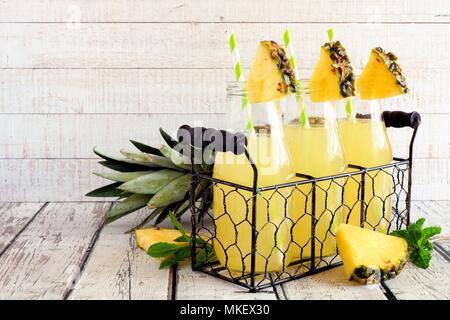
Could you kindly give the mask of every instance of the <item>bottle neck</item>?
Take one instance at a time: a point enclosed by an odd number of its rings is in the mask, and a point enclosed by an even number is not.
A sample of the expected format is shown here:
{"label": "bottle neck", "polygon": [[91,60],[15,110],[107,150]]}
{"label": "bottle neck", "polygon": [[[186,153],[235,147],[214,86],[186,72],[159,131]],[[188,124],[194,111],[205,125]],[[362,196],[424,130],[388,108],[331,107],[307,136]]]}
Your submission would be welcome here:
{"label": "bottle neck", "polygon": [[351,105],[351,112],[352,110],[351,116],[348,112],[348,107],[346,106],[339,108],[339,118],[341,119],[350,117],[354,119],[362,119],[374,121],[382,121],[382,112],[380,104],[380,101],[376,99],[372,100],[363,100],[356,97],[352,97],[350,101]]}
{"label": "bottle neck", "polygon": [[279,101],[269,101],[271,102],[257,103],[251,105],[251,112],[253,124],[253,133],[257,135],[281,135],[282,131],[281,110]]}
{"label": "bottle neck", "polygon": [[324,126],[335,126],[337,119],[336,107],[339,103],[338,101],[328,102],[321,102],[319,103],[311,102],[308,95],[303,95],[300,97],[291,96],[283,102],[282,108],[283,112],[283,124],[291,126],[313,127]]}

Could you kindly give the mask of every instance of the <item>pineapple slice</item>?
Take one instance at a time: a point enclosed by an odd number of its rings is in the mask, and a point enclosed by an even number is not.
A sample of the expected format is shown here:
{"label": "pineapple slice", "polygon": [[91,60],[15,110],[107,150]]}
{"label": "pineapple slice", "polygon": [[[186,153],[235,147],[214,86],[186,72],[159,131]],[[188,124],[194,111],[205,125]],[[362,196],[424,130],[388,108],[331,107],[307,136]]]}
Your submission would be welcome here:
{"label": "pineapple slice", "polygon": [[294,93],[298,91],[294,72],[285,51],[280,45],[273,41],[261,41],[255,58],[251,67],[247,84],[248,98],[250,103],[256,103],[282,99],[291,92]]}
{"label": "pineapple slice", "polygon": [[147,252],[149,247],[156,243],[161,242],[173,243],[174,244],[187,245],[182,243],[176,242],[174,240],[182,235],[178,229],[151,228],[146,228],[144,229],[139,229],[135,230],[135,235],[137,246]]}
{"label": "pineapple slice", "polygon": [[379,47],[372,49],[369,61],[363,70],[356,82],[356,86],[360,92],[361,99],[378,99],[391,97],[407,93],[408,89],[405,78],[399,65],[396,63],[397,58],[392,52],[386,53],[382,48]]}
{"label": "pineapple slice", "polygon": [[327,42],[321,48],[319,61],[317,63],[314,69],[310,82],[310,97],[313,102],[317,102],[332,101],[347,97],[354,95],[354,73],[348,56],[345,49],[339,41]]}
{"label": "pineapple slice", "polygon": [[407,261],[408,249],[407,242],[403,239],[398,237],[387,235],[374,231],[346,224],[341,224],[337,230],[336,237],[339,253],[344,265],[344,270],[349,278],[365,284],[368,283],[376,283],[383,279],[389,278],[399,273]]}

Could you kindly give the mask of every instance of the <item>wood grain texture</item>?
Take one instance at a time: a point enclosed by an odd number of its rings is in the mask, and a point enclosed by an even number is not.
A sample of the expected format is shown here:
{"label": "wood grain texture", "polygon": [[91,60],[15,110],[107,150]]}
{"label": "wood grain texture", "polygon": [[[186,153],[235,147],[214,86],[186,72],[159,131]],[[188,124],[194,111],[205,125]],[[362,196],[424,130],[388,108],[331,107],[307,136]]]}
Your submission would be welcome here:
{"label": "wood grain texture", "polygon": [[[411,212],[412,222],[422,217],[426,218],[426,226],[439,226],[442,228],[442,232],[438,237],[444,236],[449,237],[450,235],[450,201],[413,201],[411,208]],[[435,242],[435,247],[437,243],[437,245],[444,250],[443,254],[447,256],[450,260],[450,239]]]}
{"label": "wood grain texture", "polygon": [[179,126],[187,123],[194,126],[220,127],[222,117],[218,115],[197,115],[193,114],[178,116],[160,114],[104,115],[54,115],[44,114],[40,115],[0,115],[0,122],[4,124],[0,130],[0,144],[2,148],[1,158],[93,158],[92,148],[97,145],[102,150],[118,155],[120,149],[135,150],[129,139],[135,140],[158,147],[164,142],[159,132],[159,127],[163,127],[170,134],[175,135]]}
{"label": "wood grain texture", "polygon": [[107,203],[52,203],[47,206],[20,235],[0,258],[0,299],[62,299],[70,289],[73,281],[79,276],[80,268],[96,233],[102,222],[105,211],[111,206]]}
{"label": "wood grain texture", "polygon": [[[226,82],[234,79],[232,69],[0,69],[0,113],[41,114],[47,113],[58,114],[70,113],[81,114],[102,113],[106,114],[149,113],[184,114],[195,113],[224,113],[230,106],[226,101]],[[385,110],[418,111],[422,113],[435,113],[446,114],[450,112],[448,108],[450,75],[449,69],[425,69],[420,67],[409,70],[407,77],[410,93],[404,96],[387,99],[382,103]],[[300,69],[300,75],[310,75],[311,69]]]}
{"label": "wood grain texture", "polygon": [[225,95],[226,81],[232,77],[232,70],[154,69],[15,69],[2,69],[0,73],[0,113],[85,113],[143,113],[171,113],[175,114],[196,113],[219,113],[225,111]]}
{"label": "wood grain texture", "polygon": [[[104,198],[90,198],[83,196],[88,192],[109,182],[96,176],[91,173],[106,170],[93,159],[0,159],[0,175],[4,181],[1,201],[104,201]],[[450,161],[446,159],[418,159],[414,161],[413,179],[413,200],[447,200],[450,193]]]}
{"label": "wood grain texture", "polygon": [[[162,141],[158,130],[160,126],[175,136],[177,127],[183,124],[229,129],[226,125],[226,117],[218,114],[188,114],[180,116],[161,114],[139,114],[124,115],[116,114],[112,115],[96,114],[85,115],[73,114],[57,115],[42,114],[38,115],[0,115],[0,144],[2,148],[1,158],[93,158],[92,147],[98,145],[101,149],[111,153],[117,153],[122,149],[135,149],[128,141],[132,139],[156,146],[160,145]],[[414,154],[415,158],[450,158],[450,144],[447,137],[450,137],[450,126],[446,125],[450,120],[450,115],[423,114],[422,123],[415,144]],[[409,142],[412,132],[411,128],[391,129],[390,134],[394,152],[396,156],[407,156]],[[231,122],[237,123],[242,119],[235,119]]]}
{"label": "wood grain texture", "polygon": [[192,271],[188,262],[183,262],[178,268],[176,275],[176,300],[189,300],[187,299],[201,300],[273,300],[277,298],[272,288],[263,291],[258,293],[249,293],[247,289],[200,272],[194,272]]}
{"label": "wood grain texture", "polygon": [[385,0],[378,1],[334,0],[299,1],[291,0],[278,1],[276,4],[268,0],[259,1],[255,0],[242,1],[238,0],[232,0],[213,2],[205,0],[186,1],[176,0],[83,0],[79,1],[67,0],[23,0],[17,1],[9,0],[0,2],[0,22],[16,21],[29,22],[171,22],[343,22],[440,22],[449,21],[449,4],[444,0],[423,1],[413,0],[407,3]]}
{"label": "wood grain texture", "polygon": [[221,24],[209,23],[178,23],[172,24],[150,23],[128,23],[124,24],[106,23],[78,24],[75,29],[69,25],[50,23],[27,24],[15,23],[0,24],[0,44],[3,49],[0,53],[0,68],[230,68],[231,61],[225,32],[232,29],[237,33],[243,67],[248,67],[254,56],[259,39],[271,39],[281,41],[282,33],[285,27],[290,27],[300,67],[312,69],[319,56],[319,48],[326,40],[326,28],[333,28],[337,37],[344,43],[355,67],[362,67],[367,61],[370,49],[381,44],[398,55],[405,73],[415,68],[450,68],[450,58],[448,54],[450,24],[362,24],[357,27],[350,23],[339,24],[321,23],[294,24],[258,23]]}
{"label": "wood grain texture", "polygon": [[346,276],[342,267],[336,267],[336,268],[314,275],[310,276],[294,281],[288,282],[282,285],[287,298],[291,300],[385,300],[386,298],[379,285],[362,286],[357,283],[349,281]]}
{"label": "wood grain texture", "polygon": [[169,269],[158,270],[159,261],[148,256],[140,249],[136,247],[134,233],[124,233],[141,222],[149,213],[148,209],[143,209],[104,227],[82,275],[69,298],[74,299],[108,299],[131,300],[144,299],[148,300],[157,299],[168,299]]}
{"label": "wood grain texture", "polygon": [[450,262],[436,252],[434,252],[433,257],[430,263],[430,267],[426,270],[415,267],[414,265],[408,264],[399,276],[395,278],[385,282],[397,299],[402,300],[410,299],[425,300],[446,300],[450,299]]}
{"label": "wood grain texture", "polygon": [[17,235],[26,227],[41,208],[43,207],[44,203],[9,203],[0,203],[0,255],[12,242]]}

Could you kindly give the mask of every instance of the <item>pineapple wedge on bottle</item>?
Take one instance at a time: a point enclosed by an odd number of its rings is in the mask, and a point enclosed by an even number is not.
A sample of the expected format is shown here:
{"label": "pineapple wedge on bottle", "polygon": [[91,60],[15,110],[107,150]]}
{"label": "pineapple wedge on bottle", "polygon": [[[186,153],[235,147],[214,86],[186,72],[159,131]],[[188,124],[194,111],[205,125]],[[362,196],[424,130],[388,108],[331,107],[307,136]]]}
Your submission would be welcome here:
{"label": "pineapple wedge on bottle", "polygon": [[382,48],[378,47],[373,49],[372,50],[369,60],[356,82],[356,85],[360,93],[361,98],[366,100],[386,98],[404,94],[408,92],[408,88],[402,70],[396,61],[398,57],[391,52],[386,53]]}
{"label": "pineapple wedge on bottle", "polygon": [[290,93],[297,93],[297,86],[295,78],[295,74],[284,49],[277,43],[273,41],[261,41],[255,58],[252,64],[246,86],[248,93],[248,98],[250,103],[256,103],[282,99]]}
{"label": "pineapple wedge on bottle", "polygon": [[383,279],[390,278],[400,273],[407,260],[408,252],[408,246],[406,241],[401,238],[347,224],[341,224],[338,229],[336,235],[336,239],[340,256],[343,262],[345,272],[350,280],[355,280],[363,284],[372,283],[377,283]]}
{"label": "pineapple wedge on bottle", "polygon": [[331,41],[326,43],[321,47],[319,60],[314,68],[310,83],[310,97],[313,102],[318,102],[333,101],[355,95],[355,90],[354,85],[355,79],[352,67],[348,56],[345,49],[339,41]]}

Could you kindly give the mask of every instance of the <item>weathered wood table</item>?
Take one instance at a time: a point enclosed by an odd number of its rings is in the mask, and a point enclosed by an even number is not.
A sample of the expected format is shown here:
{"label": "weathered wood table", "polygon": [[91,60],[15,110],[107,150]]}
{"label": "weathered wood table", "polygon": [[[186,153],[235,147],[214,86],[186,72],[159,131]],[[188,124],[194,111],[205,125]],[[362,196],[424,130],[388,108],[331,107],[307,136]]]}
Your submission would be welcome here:
{"label": "weathered wood table", "polygon": [[[450,242],[442,242],[437,246],[429,269],[424,270],[408,265],[400,276],[379,285],[362,286],[346,280],[342,267],[284,284],[259,293],[249,293],[240,287],[197,272],[192,272],[187,264],[168,270],[158,270],[158,260],[150,258],[142,251],[136,248],[133,235],[123,233],[142,218],[142,213],[133,214],[108,226],[103,226],[102,217],[112,204],[107,202],[91,202],[87,203],[0,203],[0,299],[443,299],[450,299]],[[441,225],[445,234],[450,233],[450,201],[422,201],[413,203],[412,210],[413,221],[419,216],[426,216],[429,224]]]}

